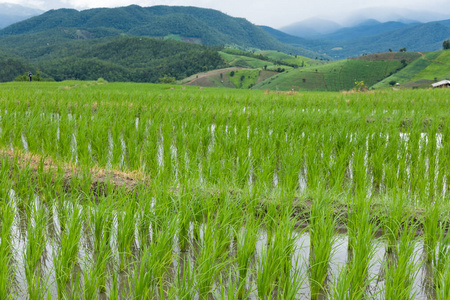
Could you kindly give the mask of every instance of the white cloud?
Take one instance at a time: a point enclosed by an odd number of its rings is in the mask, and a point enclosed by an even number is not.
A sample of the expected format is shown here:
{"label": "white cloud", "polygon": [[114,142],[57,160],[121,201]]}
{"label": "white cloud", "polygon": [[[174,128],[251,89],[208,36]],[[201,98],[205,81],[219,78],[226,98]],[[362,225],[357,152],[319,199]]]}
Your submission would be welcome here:
{"label": "white cloud", "polygon": [[[64,7],[80,9],[100,7],[109,7],[126,6],[132,4],[136,4],[142,6],[165,5],[173,5],[194,6],[217,9],[231,16],[246,18],[253,23],[260,25],[268,25],[276,28],[312,17],[317,16],[322,16],[337,21],[341,21],[345,19],[349,13],[362,9],[366,9],[373,6],[380,7],[396,7],[399,12],[410,10],[411,11],[429,11],[437,13],[442,11],[441,7],[448,7],[448,0],[378,0],[376,3],[362,0],[322,0],[318,1],[304,0],[230,0],[167,0],[165,1],[157,0],[43,0],[0,0],[0,2],[7,2],[44,9],[55,9]],[[450,12],[440,15],[450,17]],[[415,13],[416,17],[420,17],[421,13]]]}

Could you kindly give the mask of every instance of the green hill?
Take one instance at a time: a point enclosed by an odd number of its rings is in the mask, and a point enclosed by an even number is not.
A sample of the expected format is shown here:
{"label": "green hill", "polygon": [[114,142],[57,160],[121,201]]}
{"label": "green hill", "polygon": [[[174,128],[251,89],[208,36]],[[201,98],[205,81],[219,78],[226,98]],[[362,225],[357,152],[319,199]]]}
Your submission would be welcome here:
{"label": "green hill", "polygon": [[450,50],[445,51],[438,51],[426,53],[422,56],[397,73],[374,85],[374,88],[385,88],[390,86],[389,82],[395,82],[400,84],[400,86],[409,87],[419,87],[423,86],[428,88],[433,81],[450,78]]}
{"label": "green hill", "polygon": [[[278,50],[313,57],[318,56],[315,52],[281,43],[264,30],[242,18],[234,18],[215,10],[192,7],[162,6],[144,7],[132,5],[127,7],[111,8],[99,8],[80,11],[69,9],[51,10],[41,15],[12,25],[0,31],[0,44],[15,50],[24,48],[21,44],[12,42],[4,37],[21,35],[27,37],[27,49],[49,44],[49,46],[60,40],[74,39],[78,40],[99,38],[124,34],[132,36],[143,36],[163,38],[167,36],[176,35],[188,40],[192,40],[207,45],[229,45],[245,49]],[[56,32],[57,40],[53,39]]]}
{"label": "green hill", "polygon": [[343,90],[349,90],[354,87],[356,81],[363,81],[369,87],[382,80],[391,74],[398,71],[404,67],[407,61],[402,62],[403,58],[401,60],[391,55],[390,59],[379,59],[369,56],[363,59],[349,59],[333,62],[319,66],[313,66],[290,70],[275,76],[255,85],[254,88],[263,89],[292,90],[338,91]]}
{"label": "green hill", "polygon": [[119,37],[112,39],[100,39],[93,43],[78,43],[75,48],[65,47],[46,48],[37,58],[27,61],[6,52],[0,58],[0,62],[5,62],[10,66],[7,74],[0,73],[0,81],[9,81],[29,70],[39,70],[44,74],[58,80],[76,79],[83,80],[95,80],[101,77],[110,81],[156,82],[165,75],[181,79],[199,72],[223,67],[224,63],[218,52],[217,48],[169,40],[160,40],[144,37]]}
{"label": "green hill", "polygon": [[285,63],[288,64],[294,64],[300,67],[304,67],[318,65],[323,65],[325,61],[316,60],[304,56],[298,55],[287,54],[279,51],[267,50],[263,50],[265,51],[259,51],[258,54],[261,54],[271,59],[277,60]]}

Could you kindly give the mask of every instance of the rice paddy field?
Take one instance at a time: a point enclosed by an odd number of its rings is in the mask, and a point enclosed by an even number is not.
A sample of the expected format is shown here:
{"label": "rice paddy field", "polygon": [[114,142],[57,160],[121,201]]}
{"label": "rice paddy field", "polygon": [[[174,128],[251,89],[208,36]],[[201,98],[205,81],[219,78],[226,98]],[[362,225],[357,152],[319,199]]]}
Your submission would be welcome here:
{"label": "rice paddy field", "polygon": [[449,215],[450,149],[449,90],[384,91],[365,93],[282,93],[143,84],[97,82],[23,83],[0,84],[0,299],[450,299]]}

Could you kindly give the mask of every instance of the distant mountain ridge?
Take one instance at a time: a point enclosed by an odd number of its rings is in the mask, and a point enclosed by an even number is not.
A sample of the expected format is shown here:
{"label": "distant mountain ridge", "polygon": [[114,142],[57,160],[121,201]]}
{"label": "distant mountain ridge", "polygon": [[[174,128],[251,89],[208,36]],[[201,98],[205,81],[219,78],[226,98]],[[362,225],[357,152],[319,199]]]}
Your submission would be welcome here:
{"label": "distant mountain ridge", "polygon": [[373,19],[369,19],[355,26],[342,28],[330,34],[324,35],[319,39],[335,41],[346,41],[362,37],[367,37],[398,29],[409,27],[413,25],[421,24],[418,22],[411,23],[405,24],[407,23],[393,21],[385,22],[380,22]]}
{"label": "distant mountain ridge", "polygon": [[314,38],[321,35],[326,34],[333,33],[343,27],[338,23],[320,18],[311,18],[306,20],[305,20],[280,28],[280,31],[284,32],[291,35],[303,38]]}
{"label": "distant mountain ridge", "polygon": [[178,35],[184,37],[200,39],[204,45],[230,45],[246,49],[278,50],[313,57],[318,55],[310,50],[281,43],[265,31],[242,18],[234,18],[215,10],[193,7],[165,6],[142,7],[135,5],[125,7],[111,8],[99,8],[80,11],[72,9],[61,9],[49,11],[41,15],[12,25],[0,31],[0,37],[42,33],[56,28],[65,29],[74,29],[86,31],[88,36],[99,37],[124,34],[134,36],[164,37],[170,35]]}
{"label": "distant mountain ridge", "polygon": [[374,53],[391,51],[397,51],[405,47],[409,51],[432,51],[441,50],[443,41],[450,39],[450,19],[425,23],[415,22],[406,23],[390,21],[391,22],[381,22],[374,20],[366,20],[357,25],[340,29],[332,33],[319,35],[312,39],[305,39],[287,34],[271,28],[261,27],[280,41],[286,43],[295,45],[301,43],[302,45],[319,53],[325,54],[335,59],[340,59]]}
{"label": "distant mountain ridge", "polygon": [[9,3],[0,3],[0,29],[8,26],[17,22],[19,22],[29,18],[43,13],[44,11],[37,9],[26,7],[20,5]]}

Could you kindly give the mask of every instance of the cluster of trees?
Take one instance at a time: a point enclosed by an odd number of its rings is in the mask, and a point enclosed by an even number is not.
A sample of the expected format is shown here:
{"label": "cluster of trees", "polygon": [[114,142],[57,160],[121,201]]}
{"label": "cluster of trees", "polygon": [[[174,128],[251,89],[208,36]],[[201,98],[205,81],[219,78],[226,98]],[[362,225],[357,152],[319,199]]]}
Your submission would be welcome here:
{"label": "cluster of trees", "polygon": [[[41,76],[41,73],[39,72],[37,72],[36,75],[32,75],[32,81],[54,81],[54,79],[52,78],[48,78]],[[22,75],[18,76],[13,80],[18,81],[29,81],[29,74],[30,73],[26,72]]]}
{"label": "cluster of trees", "polygon": [[450,48],[450,40],[447,40],[443,42],[443,49],[445,50],[449,50]]}
{"label": "cluster of trees", "polygon": [[19,58],[9,57],[5,54],[4,56],[0,55],[0,82],[13,81],[18,74],[21,74],[30,70],[30,64],[27,64],[26,62]]}

